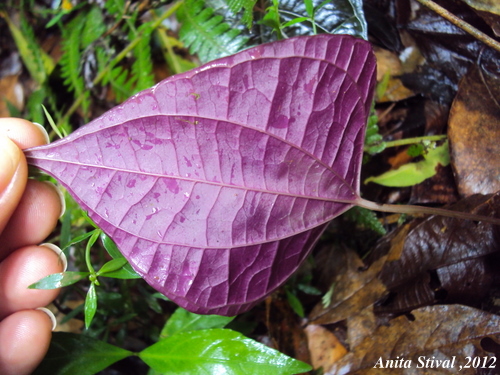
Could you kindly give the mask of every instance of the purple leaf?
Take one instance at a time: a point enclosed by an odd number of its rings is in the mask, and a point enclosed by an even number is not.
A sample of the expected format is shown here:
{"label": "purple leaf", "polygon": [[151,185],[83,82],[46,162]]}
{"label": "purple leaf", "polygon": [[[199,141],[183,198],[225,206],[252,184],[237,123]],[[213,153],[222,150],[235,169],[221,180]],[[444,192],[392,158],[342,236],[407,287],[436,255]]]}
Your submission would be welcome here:
{"label": "purple leaf", "polygon": [[359,177],[366,120],[370,109],[375,79],[375,59],[369,43],[349,36],[324,35],[300,37],[263,45],[212,62],[189,72],[171,77],[129,99],[64,139],[25,152],[29,162],[55,177],[73,196],[89,215],[114,241],[133,267],[148,283],[184,308],[196,313],[232,315],[246,311],[282,284],[299,267],[330,220],[351,207],[358,197]]}

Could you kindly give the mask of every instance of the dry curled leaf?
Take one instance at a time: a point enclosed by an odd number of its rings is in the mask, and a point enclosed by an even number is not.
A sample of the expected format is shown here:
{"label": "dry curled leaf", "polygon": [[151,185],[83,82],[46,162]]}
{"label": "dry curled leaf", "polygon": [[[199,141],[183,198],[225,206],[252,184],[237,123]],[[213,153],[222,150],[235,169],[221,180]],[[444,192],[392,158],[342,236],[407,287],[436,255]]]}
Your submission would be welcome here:
{"label": "dry curled leaf", "polygon": [[[492,365],[494,354],[483,349],[483,344],[491,340],[497,343],[500,339],[500,316],[495,315],[469,307],[458,305],[439,305],[414,310],[410,316],[400,316],[390,321],[388,325],[380,325],[372,336],[366,338],[347,355],[338,361],[327,374],[385,374],[389,373],[406,374],[454,374],[458,373],[469,375],[476,374],[476,368],[464,368],[467,364],[467,357],[481,357],[481,366],[485,356],[488,360],[484,362],[486,368]],[[409,368],[400,368],[389,370],[385,367],[388,360],[392,360],[396,363],[408,364]],[[432,362],[435,368],[430,368],[431,363],[426,360],[432,360],[449,361],[441,365],[453,365],[453,368],[436,368],[437,362]],[[426,363],[430,364],[425,368]]]}
{"label": "dry curled leaf", "polygon": [[383,296],[386,291],[384,286],[377,277],[383,264],[385,263],[385,259],[380,259],[367,269],[364,263],[353,250],[347,249],[342,250],[337,250],[335,255],[336,271],[332,273],[334,277],[332,281],[333,291],[330,301],[325,305],[322,301],[316,305],[309,316],[310,321],[316,324],[329,324],[339,322],[359,313],[365,307],[370,306]]}
{"label": "dry curled leaf", "polygon": [[300,360],[304,362],[311,363],[311,359],[308,348],[307,334],[301,322],[301,318],[295,313],[286,297],[286,295],[282,288],[266,299],[266,323],[273,348],[296,359]]}
{"label": "dry curled leaf", "polygon": [[[390,292],[388,299],[376,307],[377,311],[394,313],[408,311],[414,308],[436,303],[472,303],[483,298],[492,285],[496,271],[492,258],[497,256],[499,245],[500,231],[499,226],[437,216],[433,216],[408,223],[379,241],[371,255],[372,259],[377,259],[384,255],[388,258],[379,275],[380,279]],[[454,206],[458,210],[496,216],[500,215],[500,193],[492,196],[476,195],[462,201]]]}
{"label": "dry curled leaf", "polygon": [[324,327],[319,325],[308,325],[305,329],[308,338],[309,348],[311,355],[311,363],[315,369],[321,368],[325,371],[327,371],[332,367],[334,363],[348,353],[346,349],[334,334]]}
{"label": "dry curled leaf", "polygon": [[475,66],[462,80],[458,92],[451,109],[448,134],[450,139],[451,163],[455,173],[459,193],[464,196],[478,193],[483,194],[493,193],[500,190],[500,140],[500,109],[499,98],[491,88],[500,86],[500,74],[495,77],[486,75],[485,71]]}

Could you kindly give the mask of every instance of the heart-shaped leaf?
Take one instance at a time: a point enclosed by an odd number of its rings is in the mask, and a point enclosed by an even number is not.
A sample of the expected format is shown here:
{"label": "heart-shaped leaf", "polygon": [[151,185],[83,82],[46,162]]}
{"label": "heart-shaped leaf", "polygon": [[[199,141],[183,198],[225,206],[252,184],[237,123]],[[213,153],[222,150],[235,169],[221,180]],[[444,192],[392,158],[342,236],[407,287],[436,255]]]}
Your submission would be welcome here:
{"label": "heart-shaped leaf", "polygon": [[112,238],[133,267],[147,282],[181,306],[193,312],[205,314],[234,315],[250,308],[284,282],[300,265],[330,220],[351,207],[358,197],[364,130],[371,103],[375,79],[375,60],[370,44],[350,36],[323,35],[300,37],[258,46],[169,78],[131,98],[62,140],[26,152],[28,161],[56,178],[73,196],[102,230]]}

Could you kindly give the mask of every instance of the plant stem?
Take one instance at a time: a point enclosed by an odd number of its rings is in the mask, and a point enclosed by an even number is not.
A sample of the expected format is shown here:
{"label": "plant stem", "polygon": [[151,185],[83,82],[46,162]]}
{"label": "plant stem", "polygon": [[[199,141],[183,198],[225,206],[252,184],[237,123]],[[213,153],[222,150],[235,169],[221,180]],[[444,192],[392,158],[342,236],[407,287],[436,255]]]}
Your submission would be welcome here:
{"label": "plant stem", "polygon": [[447,20],[476,38],[489,46],[494,49],[500,52],[500,43],[464,21],[459,18],[431,0],[416,0],[425,6],[432,10]]}
{"label": "plant stem", "polygon": [[[398,140],[389,141],[384,143],[385,145],[384,149],[386,148],[418,143],[424,141],[439,141],[444,139],[448,136],[444,135],[435,135],[433,136],[426,136],[409,138]],[[373,144],[363,146],[365,152],[369,152],[370,148],[382,142],[376,142]]]}
{"label": "plant stem", "polygon": [[385,142],[386,148],[392,147],[403,146],[401,145],[415,144],[424,141],[439,141],[444,139],[448,136],[444,135],[436,135],[432,136],[426,136],[409,138],[398,140],[396,140]]}
{"label": "plant stem", "polygon": [[418,214],[433,215],[437,215],[454,218],[476,221],[481,221],[490,223],[496,225],[500,225],[500,219],[492,217],[483,216],[459,211],[455,211],[441,208],[410,205],[378,204],[378,203],[369,201],[359,197],[354,203],[358,206],[377,211],[415,215]]}
{"label": "plant stem", "polygon": [[88,269],[91,274],[91,276],[95,276],[95,271],[92,265],[91,258],[91,249],[100,235],[101,231],[100,229],[95,229],[92,235],[89,239],[86,246],[85,257],[86,264]]}
{"label": "plant stem", "polygon": [[[112,61],[96,76],[92,83],[95,85],[99,84],[102,79],[124,58],[125,58],[127,54],[131,52],[140,41],[143,36],[143,32],[140,32]],[[182,5],[183,1],[182,0],[175,3],[164,13],[157,19],[153,22],[152,26],[152,30],[153,30],[160,26],[162,22],[176,12],[178,8]],[[66,112],[61,118],[58,122],[58,126],[66,122],[73,113],[77,110],[84,98],[83,94],[77,97],[70,108]]]}

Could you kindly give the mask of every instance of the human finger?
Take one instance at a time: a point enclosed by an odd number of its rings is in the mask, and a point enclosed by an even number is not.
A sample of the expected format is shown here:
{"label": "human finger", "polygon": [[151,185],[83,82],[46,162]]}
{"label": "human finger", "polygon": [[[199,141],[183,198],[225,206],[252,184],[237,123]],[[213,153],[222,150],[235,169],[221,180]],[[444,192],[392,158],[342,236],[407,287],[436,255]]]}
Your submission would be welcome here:
{"label": "human finger", "polygon": [[45,144],[49,142],[49,138],[47,133],[41,125],[33,123],[23,119],[13,118],[0,118],[0,135],[1,135],[10,139],[22,150],[33,147]]}
{"label": "human finger", "polygon": [[51,289],[47,290],[35,289],[28,289],[28,286],[51,274],[63,272],[65,269],[65,258],[58,248],[53,245],[44,245],[40,246],[27,246],[15,251],[0,263],[0,320],[17,311],[45,306],[55,299],[60,289]]}
{"label": "human finger", "polygon": [[24,192],[16,208],[4,230],[0,235],[0,260],[6,256],[14,249],[27,245],[40,243],[47,238],[55,227],[62,213],[64,199],[61,192],[52,184],[29,179]]}
{"label": "human finger", "polygon": [[44,357],[48,349],[50,343],[53,324],[51,320],[46,313],[36,310],[24,310],[15,313],[0,321],[0,343],[2,343],[2,350],[0,350],[0,374],[7,375],[22,375],[32,373]]}

